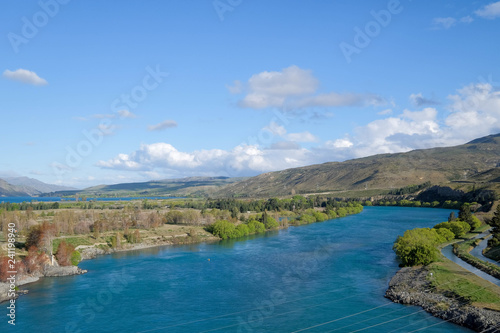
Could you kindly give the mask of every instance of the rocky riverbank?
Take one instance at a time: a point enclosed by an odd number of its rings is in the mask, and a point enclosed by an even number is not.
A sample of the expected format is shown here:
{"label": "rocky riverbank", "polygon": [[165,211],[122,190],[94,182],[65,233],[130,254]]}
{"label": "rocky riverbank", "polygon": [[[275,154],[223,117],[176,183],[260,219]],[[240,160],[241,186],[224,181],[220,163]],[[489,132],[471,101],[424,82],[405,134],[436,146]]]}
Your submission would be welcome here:
{"label": "rocky riverbank", "polygon": [[[94,259],[99,255],[110,254],[116,252],[120,252],[137,250],[161,246],[199,243],[204,242],[220,241],[220,238],[214,236],[205,238],[189,237],[187,233],[170,237],[166,237],[154,239],[149,239],[145,243],[129,244],[122,248],[118,249],[113,249],[109,248],[103,249],[94,245],[88,246],[80,246],[76,248],[81,254],[82,260]],[[56,277],[76,275],[87,273],[87,271],[75,266],[59,266],[54,259],[54,265],[45,264],[42,272],[38,274],[26,275],[18,275],[16,278],[16,286],[19,287],[37,281],[43,277]],[[9,293],[11,284],[0,282],[0,303],[10,300]],[[15,299],[23,294],[27,294],[28,290],[17,289]]]}
{"label": "rocky riverbank", "polygon": [[396,303],[421,306],[426,311],[434,316],[442,319],[471,329],[477,332],[490,333],[499,332],[500,316],[500,312],[479,308],[445,295],[435,292],[428,278],[430,272],[424,267],[405,267],[400,270],[391,280],[385,296]]}
{"label": "rocky riverbank", "polygon": [[[20,295],[28,293],[28,291],[18,287],[38,281],[41,277],[59,277],[64,276],[79,275],[88,272],[76,266],[66,266],[50,265],[46,264],[43,269],[43,271],[38,274],[26,275],[17,274],[15,284],[17,288],[14,298],[18,298]],[[8,283],[0,282],[0,303],[6,301],[10,300],[9,293],[12,286]]]}

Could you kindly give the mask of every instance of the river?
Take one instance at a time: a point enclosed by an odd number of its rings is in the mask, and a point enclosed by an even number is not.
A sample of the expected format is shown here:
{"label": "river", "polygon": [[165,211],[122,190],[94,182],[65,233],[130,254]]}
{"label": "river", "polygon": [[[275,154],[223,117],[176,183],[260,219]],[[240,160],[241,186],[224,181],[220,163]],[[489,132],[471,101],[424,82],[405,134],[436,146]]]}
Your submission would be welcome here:
{"label": "river", "polygon": [[[414,332],[467,332],[471,331],[433,317],[418,307],[395,304],[383,297],[389,280],[399,268],[391,246],[398,234],[415,227],[430,227],[447,219],[450,210],[425,208],[367,207],[360,214],[339,219],[297,227],[234,241],[173,247],[165,247],[118,253],[83,262],[79,265],[89,272],[84,275],[60,278],[47,278],[28,286],[30,293],[19,298],[16,304],[16,332],[284,332]],[[4,320],[0,327],[7,327],[7,317],[3,314]]]}

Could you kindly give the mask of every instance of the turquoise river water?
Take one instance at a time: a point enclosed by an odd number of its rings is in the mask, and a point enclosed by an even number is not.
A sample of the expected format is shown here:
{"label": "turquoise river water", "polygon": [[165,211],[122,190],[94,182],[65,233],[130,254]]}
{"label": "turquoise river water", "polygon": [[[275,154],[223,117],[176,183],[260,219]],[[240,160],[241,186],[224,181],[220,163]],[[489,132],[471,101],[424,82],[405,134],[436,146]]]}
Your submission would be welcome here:
{"label": "turquoise river water", "polygon": [[[424,208],[366,207],[362,213],[344,218],[297,227],[234,241],[186,246],[154,248],[103,256],[79,264],[89,272],[80,276],[48,278],[27,286],[31,293],[18,298],[16,305],[16,327],[9,326],[4,313],[0,331],[31,332],[381,332],[467,332],[471,331],[433,317],[418,307],[395,304],[383,297],[389,281],[399,268],[391,246],[398,235],[411,228],[432,226],[447,219],[450,210]],[[8,313],[3,303],[2,312]]]}

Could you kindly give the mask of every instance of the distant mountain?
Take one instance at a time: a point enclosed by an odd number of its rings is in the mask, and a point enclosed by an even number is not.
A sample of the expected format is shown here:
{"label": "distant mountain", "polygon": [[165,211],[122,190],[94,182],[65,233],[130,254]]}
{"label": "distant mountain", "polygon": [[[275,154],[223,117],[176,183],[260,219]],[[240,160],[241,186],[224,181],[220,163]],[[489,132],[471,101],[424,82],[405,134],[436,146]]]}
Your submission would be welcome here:
{"label": "distant mountain", "polygon": [[45,183],[33,178],[25,177],[4,177],[3,179],[9,183],[18,187],[25,189],[28,193],[37,194],[52,192],[59,191],[72,190],[76,190],[76,188],[50,184]]}
{"label": "distant mountain", "polygon": [[64,190],[75,190],[74,188],[62,186],[57,185],[47,184],[35,179],[26,177],[5,177],[2,179],[0,179],[0,196],[37,196],[43,193]]}
{"label": "distant mountain", "polygon": [[82,190],[66,191],[57,191],[46,195],[75,195],[91,197],[96,196],[159,196],[163,195],[176,196],[185,196],[189,195],[204,196],[209,196],[221,187],[246,178],[210,177],[188,177],[177,179],[168,179],[144,182],[132,183],[126,183],[110,185],[101,185],[87,188]]}
{"label": "distant mountain", "polygon": [[0,197],[22,196],[29,196],[29,194],[27,193],[22,189],[9,183],[2,179],[0,179]]}
{"label": "distant mountain", "polygon": [[333,162],[267,173],[225,186],[214,193],[219,197],[265,197],[290,195],[296,193],[312,193],[354,191],[380,189],[393,189],[426,182],[457,187],[470,186],[477,184],[491,185],[500,181],[500,134],[496,134],[474,140],[466,144],[453,147],[437,148],[416,150],[405,153],[385,154],[350,160],[343,162]]}

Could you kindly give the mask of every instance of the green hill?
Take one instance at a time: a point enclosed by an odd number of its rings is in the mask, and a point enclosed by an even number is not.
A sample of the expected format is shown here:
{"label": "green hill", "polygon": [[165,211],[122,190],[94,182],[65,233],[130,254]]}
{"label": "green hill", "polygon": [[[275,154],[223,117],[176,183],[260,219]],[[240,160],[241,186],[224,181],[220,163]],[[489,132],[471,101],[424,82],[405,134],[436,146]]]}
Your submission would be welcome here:
{"label": "green hill", "polygon": [[347,191],[362,191],[381,192],[414,184],[421,184],[426,182],[458,188],[475,184],[480,184],[494,187],[493,181],[498,183],[500,178],[500,134],[496,134],[474,140],[466,144],[452,147],[426,149],[410,151],[406,153],[384,154],[340,162],[333,162],[267,173],[225,186],[214,194],[219,197],[259,197],[282,196],[303,193],[317,193],[332,192],[341,193]]}
{"label": "green hill", "polygon": [[55,195],[58,196],[71,196],[75,195],[91,197],[98,196],[114,197],[127,196],[186,196],[190,195],[197,196],[208,196],[213,194],[217,189],[221,187],[243,179],[245,178],[211,177],[189,177],[188,178],[160,180],[155,181],[132,183],[126,183],[110,185],[100,185],[76,191],[59,191],[45,194],[49,196]]}

